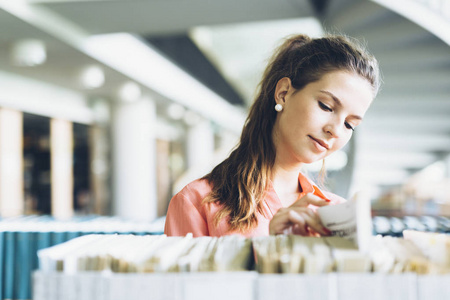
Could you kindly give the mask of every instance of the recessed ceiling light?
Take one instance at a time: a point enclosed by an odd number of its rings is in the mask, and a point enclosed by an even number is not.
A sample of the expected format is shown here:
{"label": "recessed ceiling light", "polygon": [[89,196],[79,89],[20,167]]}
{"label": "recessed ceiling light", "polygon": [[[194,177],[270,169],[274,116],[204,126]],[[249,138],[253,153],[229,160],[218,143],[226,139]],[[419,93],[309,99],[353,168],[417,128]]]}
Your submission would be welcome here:
{"label": "recessed ceiling light", "polygon": [[132,102],[137,100],[141,97],[142,93],[141,89],[138,84],[137,84],[133,82],[126,82],[120,87],[119,91],[119,95],[120,99],[126,102]]}
{"label": "recessed ceiling light", "polygon": [[104,84],[105,80],[105,76],[103,71],[100,67],[93,65],[83,68],[80,75],[80,80],[83,87],[84,88],[89,89],[93,89],[101,87]]}
{"label": "recessed ceiling light", "polygon": [[40,65],[46,61],[47,57],[46,51],[46,47],[44,42],[36,39],[24,39],[16,42],[12,45],[10,55],[11,59],[11,63],[16,66],[20,66],[29,67]]}
{"label": "recessed ceiling light", "polygon": [[170,118],[174,120],[180,120],[182,119],[184,115],[186,110],[185,109],[183,106],[175,103],[171,103],[167,108],[167,113]]}

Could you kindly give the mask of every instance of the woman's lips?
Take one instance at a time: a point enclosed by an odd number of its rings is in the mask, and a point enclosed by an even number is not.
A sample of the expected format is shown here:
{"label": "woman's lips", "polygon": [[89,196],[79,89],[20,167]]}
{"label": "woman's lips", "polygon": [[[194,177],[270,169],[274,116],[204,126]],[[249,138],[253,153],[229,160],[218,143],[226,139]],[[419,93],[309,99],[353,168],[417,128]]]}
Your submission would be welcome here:
{"label": "woman's lips", "polygon": [[309,136],[311,140],[312,139],[314,141],[316,146],[318,150],[323,151],[327,150],[329,149],[329,145],[322,140],[314,138],[315,137]]}

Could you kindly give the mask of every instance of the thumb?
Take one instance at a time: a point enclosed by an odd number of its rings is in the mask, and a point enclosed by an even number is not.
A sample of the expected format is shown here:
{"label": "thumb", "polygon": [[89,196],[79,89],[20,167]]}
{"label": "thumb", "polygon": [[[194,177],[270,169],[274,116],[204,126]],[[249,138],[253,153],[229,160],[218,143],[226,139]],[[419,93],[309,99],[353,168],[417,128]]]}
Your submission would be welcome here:
{"label": "thumb", "polygon": [[311,193],[308,193],[293,204],[292,205],[291,207],[297,206],[305,207],[311,204],[319,207],[328,205],[330,202],[330,200],[326,199],[324,199]]}

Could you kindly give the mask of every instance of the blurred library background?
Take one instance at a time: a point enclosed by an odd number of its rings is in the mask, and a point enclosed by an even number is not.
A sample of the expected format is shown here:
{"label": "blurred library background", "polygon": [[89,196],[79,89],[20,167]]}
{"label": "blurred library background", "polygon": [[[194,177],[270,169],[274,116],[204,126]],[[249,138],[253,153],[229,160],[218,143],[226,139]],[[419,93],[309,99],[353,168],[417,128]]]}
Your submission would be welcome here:
{"label": "blurred library background", "polygon": [[[0,0],[0,267],[0,299],[31,299],[30,272],[38,267],[36,251],[89,233],[161,234],[169,201],[185,184],[204,175],[225,158],[237,142],[263,70],[272,51],[288,35],[302,33],[318,38],[327,32],[347,34],[364,42],[379,61],[383,79],[382,89],[349,144],[326,160],[327,189],[349,199],[358,191],[365,191],[371,198],[374,234],[400,237],[404,229],[444,233],[450,233],[450,3],[446,0],[260,0],[196,1],[105,0]],[[308,172],[314,177],[322,167],[321,163],[308,166]]]}

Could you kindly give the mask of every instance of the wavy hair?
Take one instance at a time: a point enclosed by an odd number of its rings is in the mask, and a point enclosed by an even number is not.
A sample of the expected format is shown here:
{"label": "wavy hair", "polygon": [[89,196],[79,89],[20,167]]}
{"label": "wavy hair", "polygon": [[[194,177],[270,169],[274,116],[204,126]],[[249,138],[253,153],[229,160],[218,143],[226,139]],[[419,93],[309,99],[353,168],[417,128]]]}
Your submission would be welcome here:
{"label": "wavy hair", "polygon": [[348,71],[359,75],[368,80],[373,88],[374,98],[379,89],[380,81],[378,64],[375,58],[371,55],[356,41],[341,35],[331,35],[321,38],[314,39],[304,35],[296,35],[286,39],[282,45],[276,50],[263,74],[259,87],[257,95],[247,118],[238,144],[227,158],[204,177],[212,184],[212,192],[203,200],[204,204],[215,202],[222,205],[215,217],[216,227],[222,219],[226,217],[231,230],[242,232],[249,230],[257,225],[257,213],[263,214],[263,202],[266,189],[271,178],[276,154],[272,136],[272,132],[277,115],[274,109],[275,102],[274,95],[276,86],[279,80],[285,77],[290,78],[293,87],[298,91],[310,83],[320,80],[323,75],[330,72],[340,70]]}

